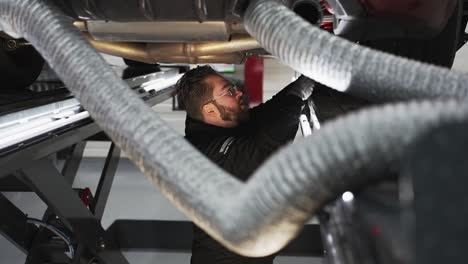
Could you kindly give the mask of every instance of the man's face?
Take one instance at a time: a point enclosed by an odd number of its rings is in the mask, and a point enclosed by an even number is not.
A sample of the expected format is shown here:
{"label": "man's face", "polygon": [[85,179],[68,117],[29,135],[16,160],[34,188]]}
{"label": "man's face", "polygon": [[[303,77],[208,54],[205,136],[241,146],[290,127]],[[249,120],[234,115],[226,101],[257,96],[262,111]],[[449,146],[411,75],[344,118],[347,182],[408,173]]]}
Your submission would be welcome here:
{"label": "man's face", "polygon": [[214,105],[218,111],[218,112],[215,118],[219,118],[219,125],[230,127],[234,127],[245,121],[249,119],[248,105],[247,98],[242,91],[238,91],[233,84],[229,82],[220,76],[210,76],[205,80],[213,87],[212,92],[212,98],[208,103]]}

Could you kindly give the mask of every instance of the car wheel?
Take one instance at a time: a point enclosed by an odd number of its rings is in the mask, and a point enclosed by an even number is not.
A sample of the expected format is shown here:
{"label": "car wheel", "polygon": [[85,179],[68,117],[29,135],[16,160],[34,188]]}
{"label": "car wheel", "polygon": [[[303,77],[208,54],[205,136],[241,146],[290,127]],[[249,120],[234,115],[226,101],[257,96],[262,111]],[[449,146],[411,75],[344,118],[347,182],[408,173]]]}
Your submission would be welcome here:
{"label": "car wheel", "polygon": [[40,74],[44,64],[44,61],[40,54],[30,45],[23,45],[19,46],[21,42],[12,39],[0,38],[0,80],[1,86],[0,90],[13,90],[25,88],[33,83]]}

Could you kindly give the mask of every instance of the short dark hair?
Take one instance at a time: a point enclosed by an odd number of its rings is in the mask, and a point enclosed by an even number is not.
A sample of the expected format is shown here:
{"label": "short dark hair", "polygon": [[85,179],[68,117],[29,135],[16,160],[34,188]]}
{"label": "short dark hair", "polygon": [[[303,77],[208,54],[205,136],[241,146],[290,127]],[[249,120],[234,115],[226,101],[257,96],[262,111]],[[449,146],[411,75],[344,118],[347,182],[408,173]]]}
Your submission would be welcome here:
{"label": "short dark hair", "polygon": [[216,71],[209,66],[200,66],[187,72],[182,76],[176,84],[177,94],[177,99],[180,107],[186,110],[187,114],[191,117],[199,120],[203,120],[203,115],[201,109],[202,104],[210,100],[212,96],[212,87],[206,82],[206,78],[210,76],[220,76]]}

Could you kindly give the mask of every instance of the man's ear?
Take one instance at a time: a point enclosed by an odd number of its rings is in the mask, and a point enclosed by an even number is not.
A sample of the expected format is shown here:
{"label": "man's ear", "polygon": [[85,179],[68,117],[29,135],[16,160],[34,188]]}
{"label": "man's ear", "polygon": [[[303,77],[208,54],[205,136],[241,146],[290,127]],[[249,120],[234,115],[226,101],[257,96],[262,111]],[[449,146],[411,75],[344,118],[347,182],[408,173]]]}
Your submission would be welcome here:
{"label": "man's ear", "polygon": [[216,114],[217,109],[216,108],[213,104],[209,103],[207,104],[205,104],[202,108],[203,114],[207,116]]}

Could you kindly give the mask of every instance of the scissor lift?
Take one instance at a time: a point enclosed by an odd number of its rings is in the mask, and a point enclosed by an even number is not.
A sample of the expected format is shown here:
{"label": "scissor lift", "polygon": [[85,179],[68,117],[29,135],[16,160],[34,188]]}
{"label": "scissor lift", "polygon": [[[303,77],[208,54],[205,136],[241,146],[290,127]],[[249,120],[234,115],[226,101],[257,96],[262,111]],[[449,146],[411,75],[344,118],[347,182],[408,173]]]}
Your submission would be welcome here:
{"label": "scissor lift", "polygon": [[[81,161],[86,139],[106,138],[97,124],[93,122],[88,113],[66,90],[59,88],[40,97],[26,98],[22,102],[13,101],[9,109],[5,103],[2,107],[3,113],[0,117],[0,192],[34,191],[49,207],[40,222],[30,219],[4,196],[0,194],[0,209],[2,213],[0,230],[7,239],[28,255],[27,263],[77,263],[86,259],[92,262],[102,261],[106,263],[127,263],[119,248],[102,227],[100,223],[120,156],[120,149],[112,143],[110,147],[94,198],[88,190],[73,190],[72,185]],[[177,68],[162,68],[161,71],[126,79],[129,85],[148,105],[153,106],[172,97],[174,93],[174,83],[181,77]],[[65,156],[64,167],[59,170],[51,156],[58,153]],[[51,238],[50,228],[67,238],[62,242]],[[15,106],[21,109],[15,111]]]}

